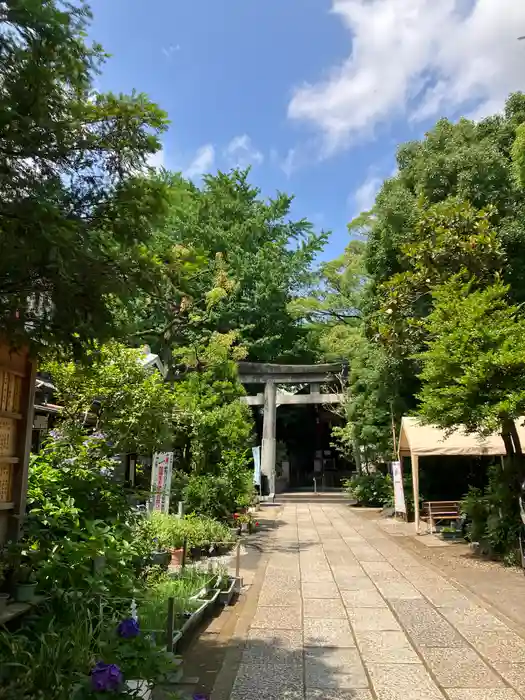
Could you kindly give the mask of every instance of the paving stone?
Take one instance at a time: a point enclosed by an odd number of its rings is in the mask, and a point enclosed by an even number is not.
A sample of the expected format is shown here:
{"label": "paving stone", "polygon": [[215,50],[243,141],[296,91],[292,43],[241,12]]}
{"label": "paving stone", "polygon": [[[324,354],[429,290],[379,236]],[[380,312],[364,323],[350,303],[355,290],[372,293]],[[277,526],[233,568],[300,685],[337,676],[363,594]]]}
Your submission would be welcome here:
{"label": "paving stone", "polygon": [[325,569],[302,568],[301,577],[303,582],[311,583],[315,583],[332,582],[333,578],[332,573],[328,567]]}
{"label": "paving stone", "polygon": [[303,669],[303,651],[302,646],[292,647],[286,647],[274,644],[271,638],[267,640],[263,639],[252,639],[247,641],[243,652],[242,659],[242,663],[254,663],[284,665],[288,665],[295,668]]}
{"label": "paving stone", "polygon": [[337,586],[334,582],[315,582],[313,583],[303,582],[302,587],[302,597],[306,599],[333,598],[337,598],[339,594]]}
{"label": "paving stone", "polygon": [[258,606],[251,625],[252,628],[273,629],[301,629],[301,606],[288,607],[268,606]]}
{"label": "paving stone", "polygon": [[375,692],[377,700],[444,700],[444,697],[422,664],[368,664],[367,666]]}
{"label": "paving stone", "polygon": [[525,663],[525,640],[512,631],[486,631],[472,632],[467,629],[464,633],[469,642],[475,647],[478,652],[490,662],[505,663]]}
{"label": "paving stone", "polygon": [[479,657],[471,648],[423,648],[421,652],[425,660],[441,685],[446,688],[497,688],[503,685],[502,681]]}
{"label": "paving stone", "polygon": [[290,589],[285,589],[272,587],[268,589],[262,588],[257,605],[268,606],[283,606],[287,607],[300,605],[301,600],[300,591],[298,588]]}
{"label": "paving stone", "polygon": [[369,547],[365,545],[351,545],[351,551],[358,561],[366,562],[379,561],[384,561],[384,557],[377,550],[372,547]]}
{"label": "paving stone", "polygon": [[396,631],[402,629],[390,610],[386,608],[347,608],[348,617],[355,632],[356,631]]}
{"label": "paving stone", "polygon": [[325,619],[325,620],[310,618],[304,619],[304,646],[311,646],[355,647],[355,642],[351,630],[350,625],[347,620],[339,619]]}
{"label": "paving stone", "polygon": [[520,700],[520,696],[514,691],[508,688],[503,688],[497,689],[493,688],[489,689],[446,689],[450,700]]}
{"label": "paving stone", "polygon": [[462,608],[458,609],[452,608],[440,608],[441,614],[461,631],[464,630],[479,631],[483,630],[510,631],[508,627],[498,618],[477,606],[473,606],[469,608]]}
{"label": "paving stone", "polygon": [[368,688],[368,683],[364,668],[360,659],[357,649],[337,649],[320,647],[305,650],[304,660],[305,676],[305,684],[307,688]]}
{"label": "paving stone", "polygon": [[303,605],[303,613],[305,618],[335,619],[338,618],[346,619],[346,611],[340,597],[332,599],[305,599]]}
{"label": "paving stone", "polygon": [[257,698],[257,700],[303,700],[303,686],[302,667],[300,672],[283,664],[270,664],[242,663],[239,668],[229,700],[246,700],[246,698]]}
{"label": "paving stone", "polygon": [[269,629],[251,628],[247,635],[247,643],[254,641],[265,643],[285,649],[302,649],[303,639],[302,630],[280,629]]}
{"label": "paving stone", "polygon": [[421,663],[419,658],[411,646],[407,637],[402,631],[356,631],[356,635],[357,643],[363,658],[366,663],[404,664],[411,663]]}
{"label": "paving stone", "polygon": [[372,695],[369,690],[338,690],[316,689],[310,689],[306,688],[306,700],[373,700]]}
{"label": "paving stone", "polygon": [[362,566],[368,575],[374,574],[394,574],[401,575],[389,562],[385,561],[363,561]]}
{"label": "paving stone", "polygon": [[293,575],[281,570],[282,571],[268,572],[267,570],[263,584],[264,588],[277,587],[289,589],[295,588],[300,589],[300,579],[299,575]]}
{"label": "paving stone", "polygon": [[392,600],[391,604],[405,629],[416,646],[445,647],[459,647],[466,646],[466,642],[458,633],[455,628],[440,615],[425,599],[419,600]]}
{"label": "paving stone", "polygon": [[[304,655],[305,669],[308,665],[317,666],[323,666],[329,669],[334,673],[345,674],[353,674],[355,669],[361,674],[363,671],[363,666],[357,648],[310,647],[304,649]],[[315,687],[317,686],[308,683],[305,685]],[[363,687],[367,687],[366,681]],[[354,687],[362,687],[359,684]]]}
{"label": "paving stone", "polygon": [[362,608],[365,607],[376,608],[388,606],[377,590],[364,590],[342,590],[341,595],[344,605],[349,608],[354,607]]}
{"label": "paving stone", "polygon": [[520,693],[525,694],[525,664],[519,663],[496,663],[494,666],[507,682],[511,685]]}
{"label": "paving stone", "polygon": [[460,609],[461,608],[470,608],[472,604],[471,600],[455,589],[447,585],[443,587],[419,585],[416,582],[415,587],[437,607],[443,607]]}
{"label": "paving stone", "polygon": [[421,594],[416,588],[406,581],[399,582],[394,580],[383,579],[381,580],[375,580],[375,584],[383,596],[388,600],[404,600],[421,599],[423,598]]}
{"label": "paving stone", "polygon": [[364,576],[352,576],[336,578],[336,582],[341,590],[356,591],[354,590],[363,590],[378,591],[373,581],[368,576],[362,575]]}

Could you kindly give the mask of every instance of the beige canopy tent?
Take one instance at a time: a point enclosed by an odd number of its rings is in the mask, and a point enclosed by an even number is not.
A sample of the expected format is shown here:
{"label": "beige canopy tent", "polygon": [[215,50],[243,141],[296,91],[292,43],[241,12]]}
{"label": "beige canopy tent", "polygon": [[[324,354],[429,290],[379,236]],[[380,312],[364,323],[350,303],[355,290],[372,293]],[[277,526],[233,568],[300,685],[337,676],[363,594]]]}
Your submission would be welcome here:
{"label": "beige canopy tent", "polygon": [[[419,504],[419,458],[429,456],[499,456],[507,454],[500,434],[492,434],[485,436],[473,433],[468,433],[460,429],[448,433],[444,430],[434,426],[421,424],[416,418],[403,416],[398,446],[399,460],[407,456],[411,457],[416,532],[419,532],[420,519]],[[516,423],[516,427],[521,443],[525,448],[525,418],[520,418]]]}

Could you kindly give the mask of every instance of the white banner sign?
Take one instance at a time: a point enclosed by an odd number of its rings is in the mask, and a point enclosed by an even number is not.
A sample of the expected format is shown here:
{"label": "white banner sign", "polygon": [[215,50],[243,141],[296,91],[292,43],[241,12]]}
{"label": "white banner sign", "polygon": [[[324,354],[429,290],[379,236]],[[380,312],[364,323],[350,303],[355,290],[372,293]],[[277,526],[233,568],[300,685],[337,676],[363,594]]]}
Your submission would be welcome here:
{"label": "white banner sign", "polygon": [[255,446],[257,447],[252,447],[252,451],[254,463],[254,478],[253,476],[254,484],[261,486],[261,450],[260,446]]}
{"label": "white banner sign", "polygon": [[151,481],[151,496],[150,509],[154,511],[160,511],[168,513],[169,509],[171,482],[173,466],[173,452],[168,452],[164,453],[155,453],[153,459]]}
{"label": "white banner sign", "polygon": [[404,492],[401,463],[398,461],[391,463],[393,480],[395,511],[397,513],[406,513],[406,506]]}

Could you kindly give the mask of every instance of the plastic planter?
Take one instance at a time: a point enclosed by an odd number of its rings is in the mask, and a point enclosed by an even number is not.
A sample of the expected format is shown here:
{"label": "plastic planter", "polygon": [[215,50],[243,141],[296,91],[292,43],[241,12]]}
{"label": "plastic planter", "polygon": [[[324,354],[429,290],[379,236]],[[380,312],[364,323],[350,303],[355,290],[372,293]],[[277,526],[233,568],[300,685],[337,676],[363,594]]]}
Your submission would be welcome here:
{"label": "plastic planter", "polygon": [[20,602],[27,603],[33,602],[35,595],[37,584],[35,583],[18,583],[15,585],[14,596],[16,602]]}
{"label": "plastic planter", "polygon": [[227,590],[220,590],[219,601],[223,606],[231,605],[233,599],[235,594],[239,592],[240,584],[240,579],[233,577],[229,579],[229,584]]}
{"label": "plastic planter", "polygon": [[3,613],[7,605],[8,599],[9,601],[9,594],[7,593],[0,593],[0,614]]}
{"label": "plastic planter", "polygon": [[153,566],[160,566],[162,567],[167,566],[170,560],[170,553],[165,550],[161,551],[153,551],[151,554],[151,562]]}

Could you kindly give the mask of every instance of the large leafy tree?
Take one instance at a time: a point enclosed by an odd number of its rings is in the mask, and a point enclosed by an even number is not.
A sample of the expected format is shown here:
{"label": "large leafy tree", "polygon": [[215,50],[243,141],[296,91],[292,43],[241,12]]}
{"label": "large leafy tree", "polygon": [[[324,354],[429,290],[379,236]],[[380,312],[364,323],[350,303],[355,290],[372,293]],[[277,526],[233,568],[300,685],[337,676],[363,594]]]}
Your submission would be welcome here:
{"label": "large leafy tree", "polygon": [[368,220],[367,270],[370,276],[369,294],[365,306],[367,335],[382,341],[392,371],[393,401],[403,392],[403,400],[398,403],[402,411],[417,408],[416,395],[420,387],[413,353],[421,349],[426,333],[423,322],[433,306],[431,291],[434,286],[444,282],[464,267],[477,278],[480,287],[491,283],[495,271],[500,271],[503,281],[510,284],[510,299],[519,302],[525,300],[525,192],[520,183],[520,130],[525,122],[525,95],[515,94],[508,99],[504,113],[478,122],[461,119],[457,124],[443,119],[419,141],[408,142],[400,147],[397,155],[398,173],[384,183],[376,199],[372,220]]}
{"label": "large leafy tree", "polygon": [[96,411],[96,431],[109,441],[115,452],[135,452],[141,454],[149,454],[172,444],[176,407],[176,397],[172,386],[164,381],[158,370],[146,367],[144,363],[145,355],[141,350],[128,348],[115,341],[88,349],[83,363],[68,360],[63,357],[48,359],[41,368],[50,373],[56,388],[56,396],[62,408],[60,417],[62,429],[77,433],[82,431],[89,413]]}
{"label": "large leafy tree", "polygon": [[246,346],[250,360],[269,361],[301,355],[306,346],[307,330],[289,313],[288,304],[310,282],[310,266],[326,240],[325,234],[316,235],[307,220],[293,221],[289,219],[291,198],[281,193],[269,200],[262,199],[259,191],[248,183],[248,171],[235,171],[206,176],[201,187],[176,176],[170,177],[170,200],[169,215],[163,228],[156,236],[184,258],[186,276],[179,283],[165,286],[164,291],[152,301],[148,298],[139,300],[142,307],[134,317],[138,333],[150,341],[153,346],[185,347],[198,344],[216,332],[226,334],[235,330],[238,342]]}
{"label": "large leafy tree", "polygon": [[166,116],[142,94],[122,95],[94,93],[92,81],[106,57],[99,45],[89,45],[85,38],[90,15],[85,5],[49,0],[7,0],[0,5],[0,229],[0,332],[15,342],[60,343],[81,345],[95,338],[107,338],[119,332],[119,306],[127,304],[137,288],[149,289],[161,261],[148,250],[154,226],[160,224],[166,203],[166,183],[147,169],[147,158],[159,149],[158,135],[166,128]]}

